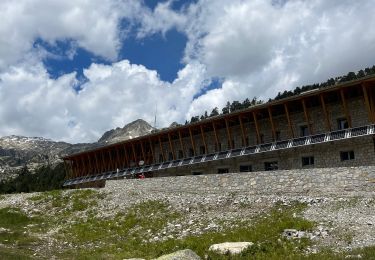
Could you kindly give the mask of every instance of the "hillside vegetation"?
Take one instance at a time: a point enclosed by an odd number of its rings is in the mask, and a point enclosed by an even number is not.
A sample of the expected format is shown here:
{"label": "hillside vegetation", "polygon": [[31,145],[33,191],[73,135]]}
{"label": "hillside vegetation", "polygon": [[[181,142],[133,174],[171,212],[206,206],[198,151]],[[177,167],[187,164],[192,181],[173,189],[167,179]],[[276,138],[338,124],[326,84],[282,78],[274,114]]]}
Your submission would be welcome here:
{"label": "hillside vegetation", "polygon": [[[140,198],[128,197],[124,194],[114,194],[105,190],[87,190],[52,191],[40,193],[5,195],[0,196],[0,254],[2,259],[121,259],[135,257],[150,259],[182,249],[190,248],[203,259],[339,259],[361,255],[361,259],[374,259],[375,247],[371,246],[343,251],[335,252],[336,248],[332,247],[323,248],[318,240],[306,238],[290,239],[282,235],[285,229],[294,229],[313,234],[320,223],[307,219],[304,214],[312,205],[294,199],[279,201],[273,198],[271,203],[250,204],[244,203],[233,205],[236,195],[228,194],[220,197],[221,204],[214,203],[204,204],[192,198],[185,204],[176,204],[172,197],[164,200],[157,197],[150,199],[132,192],[126,194]],[[255,244],[239,256],[218,255],[208,250],[210,245],[230,241],[250,241]],[[362,199],[357,198],[348,202],[332,202],[338,212],[343,207],[355,207]],[[217,218],[234,207],[242,217],[231,214],[231,218]],[[339,234],[345,243],[351,244],[352,234]],[[119,195],[124,203],[117,203],[115,199]],[[373,200],[365,200],[370,205],[374,205]],[[195,232],[194,228],[207,226]],[[198,215],[199,219],[194,218],[193,215]],[[187,211],[187,205],[191,205]]]}

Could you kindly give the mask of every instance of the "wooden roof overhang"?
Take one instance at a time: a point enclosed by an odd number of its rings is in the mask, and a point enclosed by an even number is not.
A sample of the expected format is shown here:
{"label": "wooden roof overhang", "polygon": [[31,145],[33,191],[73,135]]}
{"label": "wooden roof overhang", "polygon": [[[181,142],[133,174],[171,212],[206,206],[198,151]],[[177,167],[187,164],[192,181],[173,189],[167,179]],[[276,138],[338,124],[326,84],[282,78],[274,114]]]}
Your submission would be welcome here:
{"label": "wooden roof overhang", "polygon": [[295,101],[302,101],[311,97],[316,97],[320,98],[322,94],[335,91],[353,86],[360,86],[366,84],[375,82],[375,75],[371,75],[362,78],[342,83],[327,87],[306,91],[298,95],[253,106],[227,114],[223,114],[205,119],[197,122],[172,128],[170,128],[146,135],[112,144],[66,156],[61,159],[67,161],[80,158],[99,151],[106,151],[111,149],[129,145],[132,146],[138,142],[142,143],[143,142],[147,143],[154,140],[158,142],[162,139],[166,141],[171,137],[178,137],[182,135],[186,137],[190,136],[190,132],[193,134],[201,134],[202,129],[201,126],[204,128],[210,127],[208,128],[213,129],[215,124],[224,126],[234,118],[250,118],[253,116],[252,120],[256,120],[256,113],[261,113],[268,117],[268,116],[272,114],[272,107],[277,106],[283,106],[287,112],[286,104]]}

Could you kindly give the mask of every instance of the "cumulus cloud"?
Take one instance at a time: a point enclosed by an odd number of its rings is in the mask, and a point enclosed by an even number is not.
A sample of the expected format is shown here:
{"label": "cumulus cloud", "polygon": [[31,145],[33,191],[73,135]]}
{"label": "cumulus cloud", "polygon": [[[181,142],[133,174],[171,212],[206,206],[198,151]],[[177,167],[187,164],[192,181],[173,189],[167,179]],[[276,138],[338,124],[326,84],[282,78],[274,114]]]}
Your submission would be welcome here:
{"label": "cumulus cloud", "polygon": [[72,142],[95,141],[107,130],[123,125],[140,117],[152,123],[156,106],[158,113],[158,126],[167,126],[173,121],[181,121],[185,118],[181,111],[187,111],[193,98],[203,80],[204,68],[197,64],[189,64],[179,72],[178,77],[173,83],[164,82],[160,80],[156,72],[148,69],[141,65],[130,64],[127,59],[110,65],[93,64],[83,72],[88,80],[80,86],[82,90],[76,93],[74,86],[78,84],[75,73],[67,74],[55,79],[50,79],[48,73],[41,63],[30,64],[26,63],[11,68],[0,74],[0,104],[0,135],[12,134],[42,136],[58,140],[64,140]]}
{"label": "cumulus cloud", "polygon": [[120,35],[125,36],[119,32],[119,22],[123,19],[134,20],[143,9],[139,1],[133,0],[111,0],[107,1],[95,0],[86,1],[86,0],[69,1],[49,0],[51,1],[37,0],[30,1],[26,0],[13,1],[9,0],[0,1],[0,15],[1,19],[0,30],[0,70],[23,59],[25,54],[31,50],[36,39],[40,38],[52,44],[58,40],[71,39],[77,42],[78,46],[110,60],[115,60],[117,56],[117,52],[121,44],[120,39]]}
{"label": "cumulus cloud", "polygon": [[[0,102],[0,135],[17,134],[41,136],[74,142],[94,141],[106,130],[123,125],[140,117],[152,122],[157,107],[159,127],[167,126],[173,121],[181,122],[214,107],[223,107],[227,101],[256,97],[264,99],[275,96],[279,92],[300,85],[323,81],[330,77],[375,64],[375,31],[371,30],[375,25],[375,0],[351,1],[331,1],[315,0],[311,1],[239,0],[198,0],[177,11],[172,9],[173,0],[161,2],[152,10],[144,6],[143,2],[137,0],[77,1],[5,0],[0,3]],[[117,58],[121,42],[134,27],[139,38],[148,37],[153,34],[164,33],[173,28],[187,35],[188,40],[183,61],[184,65],[172,83],[161,81],[156,71]],[[59,40],[67,39],[74,41],[73,48],[63,55],[74,56],[74,48],[81,47],[112,62],[110,65],[93,64],[83,72],[88,81],[79,82],[75,73],[66,74],[51,80],[41,60],[46,54],[42,45],[35,49],[34,42],[39,38],[53,45]],[[222,87],[208,91],[194,99],[211,78],[222,78]],[[81,91],[74,90],[79,84]]]}
{"label": "cumulus cloud", "polygon": [[375,58],[375,32],[367,29],[375,25],[374,11],[375,1],[371,0],[363,1],[281,1],[283,2],[258,0],[250,1],[239,1],[202,0],[191,6],[187,14],[191,23],[187,24],[186,30],[189,37],[189,41],[186,51],[186,60],[197,60],[207,67],[208,77],[217,76],[225,78],[223,87],[218,90],[213,90],[193,101],[190,111],[196,113],[204,109],[209,109],[208,100],[219,106],[223,106],[227,100],[242,100],[248,97],[258,96],[264,99],[275,96],[277,92],[293,88],[299,85],[323,81],[332,76],[339,75],[368,66],[373,65]]}

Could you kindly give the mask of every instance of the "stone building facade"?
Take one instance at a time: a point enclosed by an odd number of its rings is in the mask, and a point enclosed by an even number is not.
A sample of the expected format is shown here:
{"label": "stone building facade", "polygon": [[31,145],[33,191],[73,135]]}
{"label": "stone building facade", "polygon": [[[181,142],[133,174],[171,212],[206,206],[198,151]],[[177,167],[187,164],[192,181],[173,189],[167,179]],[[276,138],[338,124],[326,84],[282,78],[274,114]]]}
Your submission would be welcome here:
{"label": "stone building facade", "polygon": [[205,119],[193,124],[173,128],[94,150],[65,157],[64,160],[70,170],[70,175],[66,185],[74,185],[81,182],[96,181],[95,176],[101,179],[110,179],[137,175],[156,176],[213,174],[234,172],[280,170],[375,165],[374,133],[375,109],[375,77],[370,77],[343,84],[307,92],[296,96],[259,105],[237,112]]}

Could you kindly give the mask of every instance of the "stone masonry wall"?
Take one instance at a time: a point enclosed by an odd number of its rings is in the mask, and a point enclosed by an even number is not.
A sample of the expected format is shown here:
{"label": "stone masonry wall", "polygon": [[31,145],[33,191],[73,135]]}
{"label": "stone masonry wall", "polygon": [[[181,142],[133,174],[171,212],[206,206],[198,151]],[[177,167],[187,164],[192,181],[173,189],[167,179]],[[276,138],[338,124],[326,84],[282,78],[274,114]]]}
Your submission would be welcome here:
{"label": "stone masonry wall", "polygon": [[124,189],[132,190],[143,193],[162,192],[168,193],[183,194],[183,196],[188,196],[188,194],[203,194],[213,193],[222,194],[226,192],[237,192],[249,194],[267,195],[272,194],[285,195],[290,194],[299,195],[315,195],[322,196],[335,194],[340,195],[351,194],[349,195],[373,194],[375,191],[375,166],[368,166],[364,167],[349,167],[331,168],[287,170],[260,172],[217,174],[193,176],[175,176],[160,178],[112,180],[106,182],[106,187],[113,191]]}

